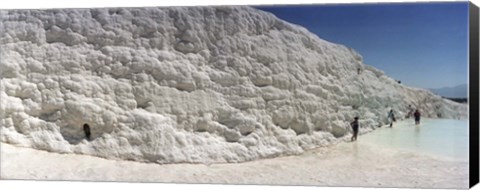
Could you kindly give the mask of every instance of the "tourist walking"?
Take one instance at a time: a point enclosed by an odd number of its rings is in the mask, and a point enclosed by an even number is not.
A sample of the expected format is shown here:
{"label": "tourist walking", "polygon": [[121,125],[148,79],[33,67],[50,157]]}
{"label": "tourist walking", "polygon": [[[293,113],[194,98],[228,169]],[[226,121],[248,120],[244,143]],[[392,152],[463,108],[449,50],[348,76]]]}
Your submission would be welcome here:
{"label": "tourist walking", "polygon": [[392,108],[388,114],[388,120],[390,124],[390,128],[391,127],[393,126],[393,122],[397,121],[396,120],[393,112],[393,110]]}
{"label": "tourist walking", "polygon": [[355,117],[353,122],[350,123],[351,127],[352,127],[353,133],[351,139],[351,141],[356,141],[357,139],[358,132],[359,126],[359,125],[358,121],[359,117]]}
{"label": "tourist walking", "polygon": [[411,117],[412,116],[414,111],[413,110],[412,106],[410,104],[408,107],[408,113],[406,117],[407,119]]}
{"label": "tourist walking", "polygon": [[415,123],[416,125],[420,124],[420,119],[421,115],[418,109],[416,109],[414,115]]}

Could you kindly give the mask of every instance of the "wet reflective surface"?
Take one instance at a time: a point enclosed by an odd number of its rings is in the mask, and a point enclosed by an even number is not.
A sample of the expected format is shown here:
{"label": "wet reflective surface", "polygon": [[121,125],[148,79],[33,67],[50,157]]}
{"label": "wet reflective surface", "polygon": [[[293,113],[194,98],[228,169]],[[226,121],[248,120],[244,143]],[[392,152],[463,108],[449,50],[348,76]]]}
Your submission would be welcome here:
{"label": "wet reflective surface", "polygon": [[417,151],[428,154],[462,160],[468,160],[468,144],[469,140],[468,133],[468,120],[429,119],[422,119],[420,125],[415,125],[413,120],[405,120],[400,122],[394,123],[393,128],[383,127],[365,135],[360,136],[359,140],[385,147],[411,151]]}

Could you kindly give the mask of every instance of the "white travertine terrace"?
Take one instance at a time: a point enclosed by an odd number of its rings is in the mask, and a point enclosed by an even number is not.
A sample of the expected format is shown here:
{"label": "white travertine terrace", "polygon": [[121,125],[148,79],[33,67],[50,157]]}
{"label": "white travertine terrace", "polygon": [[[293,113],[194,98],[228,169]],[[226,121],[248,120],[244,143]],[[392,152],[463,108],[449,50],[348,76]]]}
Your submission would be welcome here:
{"label": "white travertine terrace", "polygon": [[[348,123],[356,116],[360,116],[361,134],[370,131],[386,123],[387,112],[392,108],[398,117],[405,117],[409,104],[420,109],[424,117],[461,119],[467,117],[468,106],[444,99],[425,90],[405,86],[388,77],[381,71],[363,63],[361,55],[349,48],[322,40],[302,27],[285,22],[268,13],[248,7],[171,7],[167,8],[121,8],[42,10],[0,10],[0,23],[1,131],[0,138],[1,142],[55,152],[92,155],[107,158],[163,163],[193,163],[240,162],[283,155],[298,154],[306,150],[331,144],[349,136],[351,130]],[[82,127],[87,122],[92,130],[91,142],[85,139]]]}

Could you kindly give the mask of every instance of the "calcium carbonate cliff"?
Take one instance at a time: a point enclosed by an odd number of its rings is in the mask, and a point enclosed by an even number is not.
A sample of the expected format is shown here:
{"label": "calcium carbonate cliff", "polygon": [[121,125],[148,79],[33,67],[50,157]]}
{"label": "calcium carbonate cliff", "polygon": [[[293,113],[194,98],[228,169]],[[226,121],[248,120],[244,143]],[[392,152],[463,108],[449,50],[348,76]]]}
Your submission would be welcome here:
{"label": "calcium carbonate cliff", "polygon": [[[85,154],[108,158],[163,163],[183,163],[238,162],[298,153],[317,147],[329,145],[351,134],[349,123],[356,116],[360,116],[361,134],[385,124],[388,110],[393,109],[399,119],[407,114],[409,105],[420,109],[424,117],[467,118],[467,106],[446,100],[427,91],[399,84],[379,70],[364,64],[361,56],[352,49],[322,40],[302,27],[285,22],[268,13],[247,7],[172,7],[168,8],[121,8],[42,10],[0,10],[0,70],[1,142],[55,152]],[[91,126],[92,140],[87,142],[82,127],[85,122]]]}

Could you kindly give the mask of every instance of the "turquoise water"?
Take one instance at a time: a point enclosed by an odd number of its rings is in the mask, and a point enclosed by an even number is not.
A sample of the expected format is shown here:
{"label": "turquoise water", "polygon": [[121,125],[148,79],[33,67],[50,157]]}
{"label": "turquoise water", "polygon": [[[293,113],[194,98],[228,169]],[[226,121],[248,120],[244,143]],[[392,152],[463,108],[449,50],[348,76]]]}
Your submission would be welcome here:
{"label": "turquoise water", "polygon": [[385,126],[370,133],[359,137],[359,140],[365,142],[374,143],[382,146],[413,151],[417,151],[425,153],[448,157],[455,159],[468,160],[468,145],[469,141],[468,132],[468,120],[429,119],[422,119],[420,125],[415,125],[413,120],[407,120],[395,123],[392,128]]}

